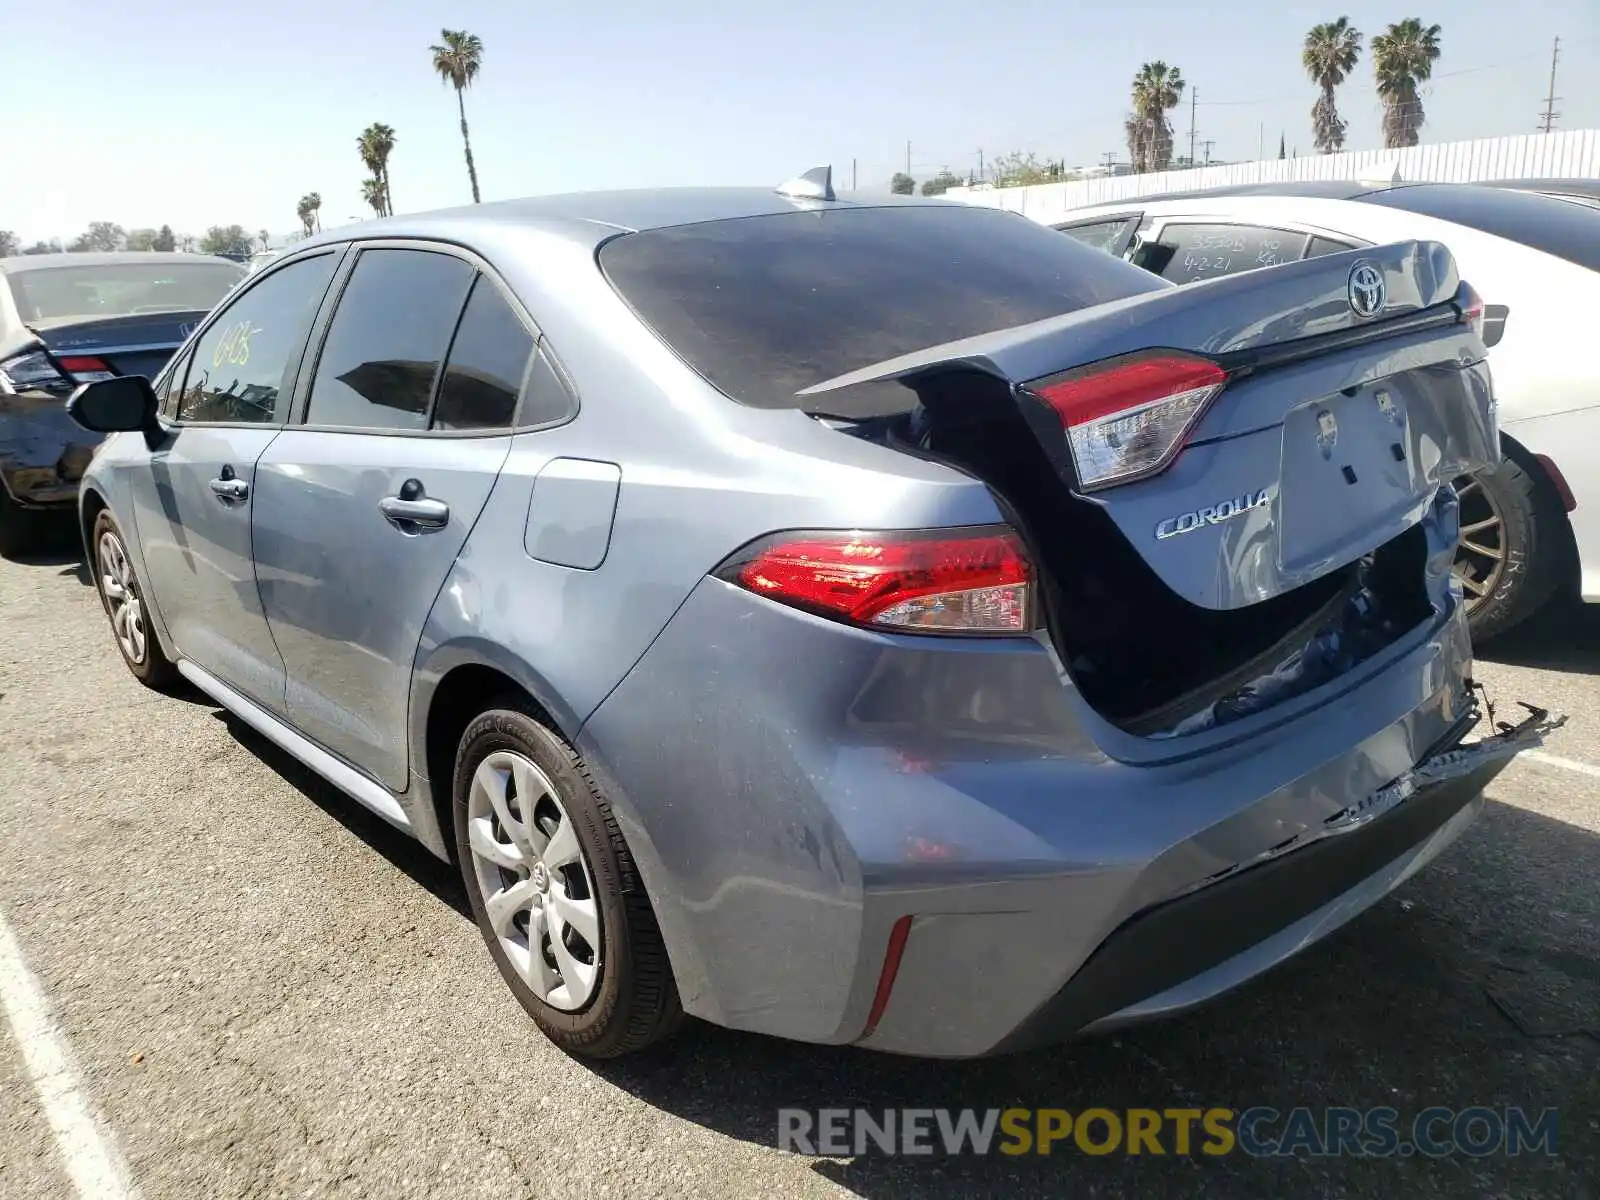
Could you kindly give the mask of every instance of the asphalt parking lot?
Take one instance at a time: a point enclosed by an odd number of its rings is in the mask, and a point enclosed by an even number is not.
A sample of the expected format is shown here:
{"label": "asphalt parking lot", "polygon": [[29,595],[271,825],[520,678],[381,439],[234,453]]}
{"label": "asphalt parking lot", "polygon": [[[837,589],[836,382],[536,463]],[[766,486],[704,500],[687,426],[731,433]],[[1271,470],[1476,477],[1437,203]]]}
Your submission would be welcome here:
{"label": "asphalt parking lot", "polygon": [[[1376,909],[1223,1004],[1165,1025],[1012,1058],[957,1065],[787,1044],[698,1026],[651,1057],[595,1069],[557,1053],[527,1021],[490,966],[453,873],[202,699],[166,699],[139,687],[116,656],[85,569],[72,557],[0,564],[0,916],[46,995],[84,1097],[144,1199],[278,1196],[399,1197],[1112,1195],[1175,1196],[1595,1195],[1600,1167],[1600,609],[1551,615],[1492,655],[1480,674],[1504,708],[1525,697],[1571,716],[1540,757],[1523,757],[1494,783],[1485,815],[1458,845]],[[778,1107],[1246,1106],[1557,1107],[1556,1156],[1266,1160],[1054,1155],[1047,1159],[808,1159],[776,1149]],[[64,1165],[67,1160],[13,1032],[0,1023],[0,1196],[47,1200],[84,1194]]]}

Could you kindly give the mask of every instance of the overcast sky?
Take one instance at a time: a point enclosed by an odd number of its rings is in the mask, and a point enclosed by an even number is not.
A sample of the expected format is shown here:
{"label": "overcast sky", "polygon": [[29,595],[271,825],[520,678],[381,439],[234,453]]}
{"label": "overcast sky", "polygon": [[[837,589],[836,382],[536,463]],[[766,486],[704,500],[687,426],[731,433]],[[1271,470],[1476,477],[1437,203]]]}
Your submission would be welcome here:
{"label": "overcast sky", "polygon": [[[479,34],[486,48],[482,74],[465,99],[485,200],[556,191],[702,183],[772,183],[829,160],[847,187],[853,158],[863,187],[903,168],[909,140],[913,175],[976,169],[977,155],[1027,149],[1077,165],[1119,150],[1131,76],[1149,58],[1176,64],[1199,93],[1198,129],[1216,159],[1255,158],[1259,140],[1275,155],[1280,134],[1306,154],[1314,91],[1297,61],[1305,30],[1344,11],[1368,35],[1414,12],[1393,3],[1314,4],[1244,0],[1233,9],[1181,0],[1041,4],[1022,0],[774,0],[586,3],[299,0],[252,6],[180,0],[0,0],[0,125],[7,133],[0,187],[0,225],[25,239],[73,236],[94,219],[198,233],[213,223],[289,232],[300,195],[320,191],[325,225],[362,213],[356,134],[372,120],[393,125],[399,138],[390,171],[400,212],[470,201],[453,94],[431,71],[428,50],[443,23]],[[1443,25],[1443,56],[1426,103],[1428,141],[1532,132],[1546,90],[1552,36],[1562,35],[1560,127],[1600,127],[1600,4],[1595,0],[1431,0],[1437,7],[1414,14]],[[1355,150],[1379,145],[1379,112],[1366,55],[1339,97]],[[1188,150],[1188,100],[1173,116],[1180,152]]]}

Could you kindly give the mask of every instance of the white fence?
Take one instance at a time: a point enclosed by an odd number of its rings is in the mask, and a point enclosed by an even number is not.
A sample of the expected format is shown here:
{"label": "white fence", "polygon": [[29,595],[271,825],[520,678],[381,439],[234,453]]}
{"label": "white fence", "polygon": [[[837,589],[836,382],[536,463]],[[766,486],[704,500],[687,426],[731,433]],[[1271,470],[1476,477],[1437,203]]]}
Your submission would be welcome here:
{"label": "white fence", "polygon": [[1600,130],[1588,129],[1433,144],[1398,150],[1379,150],[1303,157],[1017,187],[952,188],[949,199],[1017,211],[1042,222],[1056,220],[1069,211],[1090,205],[1175,191],[1245,184],[1316,180],[1465,182],[1533,177],[1600,178]]}

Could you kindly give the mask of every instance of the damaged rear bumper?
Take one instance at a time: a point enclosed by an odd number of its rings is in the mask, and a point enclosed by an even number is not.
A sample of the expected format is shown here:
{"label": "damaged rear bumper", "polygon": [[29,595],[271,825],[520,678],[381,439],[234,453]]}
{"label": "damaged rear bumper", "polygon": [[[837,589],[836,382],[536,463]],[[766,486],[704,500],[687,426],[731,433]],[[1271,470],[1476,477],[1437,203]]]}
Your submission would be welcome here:
{"label": "damaged rear bumper", "polygon": [[1460,835],[1482,808],[1482,791],[1519,752],[1536,747],[1567,719],[1526,704],[1529,715],[1517,725],[1502,725],[1493,735],[1430,755],[1394,781],[1328,819],[1323,830],[1223,875],[1186,894],[1134,915],[1109,935],[1064,987],[995,1049],[1002,1053],[1062,1039],[1080,1031],[1100,1031],[1184,1011],[1238,986],[1335,930],[1409,879]]}

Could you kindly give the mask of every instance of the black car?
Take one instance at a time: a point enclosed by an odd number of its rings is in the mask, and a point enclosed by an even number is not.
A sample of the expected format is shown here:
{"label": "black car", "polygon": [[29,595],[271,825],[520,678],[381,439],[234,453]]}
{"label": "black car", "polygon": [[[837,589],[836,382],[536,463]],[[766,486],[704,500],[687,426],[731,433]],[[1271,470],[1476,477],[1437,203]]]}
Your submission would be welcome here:
{"label": "black car", "polygon": [[155,376],[201,318],[245,276],[243,266],[213,256],[149,252],[54,254],[0,258],[0,555],[22,554],[36,547],[53,511],[70,512],[75,505],[79,480],[93,452],[93,441],[65,413],[64,402],[77,383],[118,375]]}

